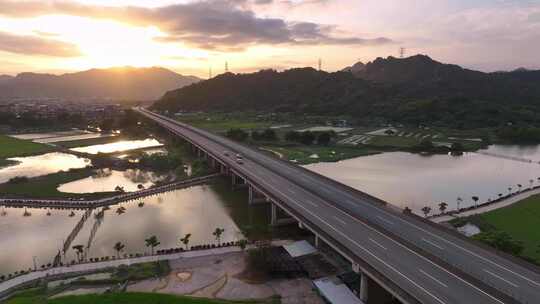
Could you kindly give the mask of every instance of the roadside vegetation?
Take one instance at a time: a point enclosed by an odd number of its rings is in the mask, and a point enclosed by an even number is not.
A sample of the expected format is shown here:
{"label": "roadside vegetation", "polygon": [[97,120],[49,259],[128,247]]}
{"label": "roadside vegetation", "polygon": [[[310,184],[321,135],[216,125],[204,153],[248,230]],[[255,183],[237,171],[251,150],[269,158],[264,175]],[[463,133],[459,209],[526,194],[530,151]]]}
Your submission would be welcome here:
{"label": "roadside vegetation", "polygon": [[48,145],[33,142],[29,140],[24,140],[15,138],[0,134],[0,159],[4,159],[14,157],[33,155],[52,151],[55,148]]}
{"label": "roadside vegetation", "polygon": [[511,254],[525,258],[527,260],[540,264],[540,230],[534,228],[540,226],[540,195],[534,195],[510,206],[498,209],[485,213],[468,217],[459,218],[450,222],[457,227],[470,223],[479,227],[482,232],[472,237],[493,247]]}
{"label": "roadside vegetation", "polygon": [[66,193],[58,191],[57,188],[62,184],[88,177],[94,175],[94,170],[90,168],[84,168],[80,169],[72,169],[66,172],[60,172],[37,177],[30,178],[20,177],[6,183],[0,184],[0,193],[2,193],[2,197],[14,197],[37,198],[80,198],[95,199],[110,196],[116,194],[116,192],[86,193],[82,194],[74,193]]}
{"label": "roadside vegetation", "polygon": [[[62,297],[53,299],[44,299],[43,297],[33,296],[29,292],[26,297],[21,296],[8,301],[7,304],[69,304],[93,304],[97,303],[104,304],[175,304],[246,304],[265,303],[258,301],[231,301],[181,296],[157,293],[137,293],[128,292],[124,293],[110,293],[98,295],[98,294],[71,296]],[[271,301],[272,304],[278,304],[274,301]]]}

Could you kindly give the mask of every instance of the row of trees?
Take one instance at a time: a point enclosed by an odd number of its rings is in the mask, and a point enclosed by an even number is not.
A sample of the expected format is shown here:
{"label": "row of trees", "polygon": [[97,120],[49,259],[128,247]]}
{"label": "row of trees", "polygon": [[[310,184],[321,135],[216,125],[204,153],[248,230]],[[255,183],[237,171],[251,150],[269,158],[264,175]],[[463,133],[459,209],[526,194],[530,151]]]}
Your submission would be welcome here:
{"label": "row of trees", "polygon": [[[145,242],[145,246],[151,249],[151,253],[153,256],[155,248],[161,244],[157,236],[153,235],[144,240]],[[84,245],[75,245],[71,247],[75,252],[78,261],[81,262],[84,256]],[[219,245],[221,245],[221,238],[226,229],[217,227],[212,233]],[[187,251],[189,248],[189,243],[192,235],[193,234],[189,233],[184,235],[184,237],[180,238],[179,241],[185,248]],[[113,248],[116,252],[118,259],[125,248],[125,244],[119,241],[114,244]],[[245,248],[247,241],[243,240],[239,242],[239,243],[242,248]]]}
{"label": "row of trees", "polygon": [[[292,130],[285,133],[284,137],[285,141],[301,143],[305,145],[310,145],[316,142],[317,144],[322,145],[328,145],[331,141],[336,135],[335,131],[315,132],[307,131],[301,132]],[[251,139],[255,141],[274,141],[278,140],[278,137],[274,130],[268,129],[261,131],[253,131],[250,133],[241,129],[231,129],[227,131],[226,136],[232,139],[239,141],[246,141],[251,135]]]}
{"label": "row of trees", "polygon": [[[439,202],[438,205],[440,213],[443,214],[446,212],[448,205],[446,202]],[[430,206],[424,206],[421,210],[425,217],[426,217],[431,213],[432,209]],[[461,208],[461,204],[463,203],[463,198],[457,196],[456,203],[456,211],[460,212]],[[473,207],[476,208],[478,207],[479,196],[470,196],[473,203]],[[523,185],[518,183],[516,185],[518,189],[516,193],[519,193],[523,191]],[[514,194],[512,185],[506,189],[508,192],[508,196]],[[529,179],[529,189],[533,189],[534,179]],[[498,193],[498,199],[501,199],[503,197],[503,193]],[[540,177],[536,177],[539,184],[540,184]],[[491,199],[488,199],[488,202],[491,202]],[[405,209],[410,210],[409,207]]]}

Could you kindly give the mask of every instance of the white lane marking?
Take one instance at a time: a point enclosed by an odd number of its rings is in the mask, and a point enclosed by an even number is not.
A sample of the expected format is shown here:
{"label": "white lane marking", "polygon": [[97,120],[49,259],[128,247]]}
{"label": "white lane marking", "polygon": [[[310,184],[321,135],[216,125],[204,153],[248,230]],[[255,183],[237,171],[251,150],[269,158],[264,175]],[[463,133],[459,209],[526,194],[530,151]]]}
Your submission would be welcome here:
{"label": "white lane marking", "polygon": [[305,202],[315,207],[318,207],[318,205],[310,200],[305,200]]}
{"label": "white lane marking", "polygon": [[490,271],[486,269],[484,269],[484,273],[485,272],[511,285],[517,288],[518,287],[519,287],[518,285],[514,284],[515,283],[509,281],[498,275],[493,273]]}
{"label": "white lane marking", "polygon": [[296,192],[295,191],[291,189],[287,189],[287,191],[288,191],[294,195],[296,195]]}
{"label": "white lane marking", "polygon": [[385,250],[386,250],[388,249],[373,239],[371,238],[369,238],[370,241],[374,243],[378,246]]}
{"label": "white lane marking", "polygon": [[[355,217],[342,210],[331,204],[325,204],[328,206],[347,216],[356,222],[364,226],[378,234],[410,252],[424,260],[428,262],[452,276],[456,278],[476,290],[494,300],[499,303],[504,304],[503,302],[486,292],[477,287],[453,273],[445,269],[441,266],[435,263],[429,259],[417,253],[411,249],[407,247],[377,230],[364,223]],[[274,186],[268,185],[272,188],[279,193],[285,195],[273,187]],[[289,199],[296,204],[296,202],[289,197],[285,196]],[[312,193],[305,190],[303,191],[310,194]]]}
{"label": "white lane marking", "polygon": [[421,269],[419,271],[434,281],[445,287],[449,287],[447,285],[442,282],[431,275],[427,273]]}
{"label": "white lane marking", "polygon": [[[443,301],[418,284],[391,265],[387,263],[379,257],[371,252],[354,240],[352,239],[344,233],[338,230],[323,219],[302,206],[295,201],[289,198],[292,202],[320,221],[325,224],[350,242],[355,245],[387,267],[395,272],[407,280],[421,290],[439,302],[445,304]],[[279,193],[281,192],[275,190]]]}
{"label": "white lane marking", "polygon": [[403,222],[424,232],[432,236],[456,247],[478,258],[498,267],[507,271],[508,272],[513,274],[531,283],[540,287],[540,283],[539,283],[524,276],[511,270],[504,266],[502,266],[488,259],[469,250],[451,241],[445,239],[422,228],[407,222],[407,221],[401,219],[397,217],[395,218],[397,218]]}
{"label": "white lane marking", "polygon": [[386,219],[381,216],[378,216],[376,217],[383,221],[391,225],[395,224],[394,223]]}
{"label": "white lane marking", "polygon": [[424,238],[422,238],[422,242],[423,241],[433,246],[442,250],[444,250],[444,248],[435,243]]}
{"label": "white lane marking", "polygon": [[336,216],[333,216],[334,219],[338,221],[344,225],[347,225],[347,223],[342,219]]}
{"label": "white lane marking", "polygon": [[[371,227],[354,217],[340,209],[328,203],[327,206],[331,207],[348,216],[357,222],[371,230],[395,243],[421,258],[425,260],[444,271],[460,280],[466,284],[486,295],[499,303],[504,304],[503,302],[494,297],[461,278],[438,265],[431,261],[425,257],[420,255],[409,248],[394,240]],[[304,208],[295,201],[268,183],[267,186],[273,189],[290,200],[297,205],[325,223],[324,221]],[[424,230],[399,218],[394,215],[390,214],[391,216],[400,220],[419,229]],[[441,300],[435,297],[420,286],[417,286],[423,290],[431,296],[435,298],[439,301]],[[403,276],[408,280],[410,280],[405,276],[394,268],[388,265],[390,267],[399,274]],[[354,244],[365,250],[365,248],[361,247],[358,243],[353,240],[352,241]],[[301,187],[304,192],[312,196],[314,195]],[[348,236],[344,235],[346,239],[350,239]],[[387,265],[384,261],[380,261],[384,264]],[[270,172],[275,175],[275,173],[271,171]],[[374,258],[379,259],[378,256]],[[343,234],[338,231],[338,233]],[[411,281],[411,283],[416,284]],[[371,254],[370,252],[367,253]]]}

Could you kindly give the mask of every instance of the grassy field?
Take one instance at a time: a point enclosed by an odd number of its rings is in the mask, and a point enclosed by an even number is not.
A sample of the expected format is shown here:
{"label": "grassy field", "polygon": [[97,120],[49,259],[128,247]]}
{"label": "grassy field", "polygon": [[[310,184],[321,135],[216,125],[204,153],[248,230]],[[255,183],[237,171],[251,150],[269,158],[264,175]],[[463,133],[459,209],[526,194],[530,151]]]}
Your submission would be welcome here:
{"label": "grassy field", "polygon": [[419,143],[420,141],[414,137],[392,136],[373,136],[371,140],[368,143],[368,145],[376,147],[385,147],[406,148],[410,148]]}
{"label": "grassy field", "polygon": [[31,155],[36,154],[48,152],[54,150],[54,147],[47,145],[43,144],[35,143],[29,140],[22,140],[14,138],[4,135],[0,135],[0,159],[10,158],[11,157]]}
{"label": "grassy field", "polygon": [[76,169],[64,172],[55,173],[29,179],[29,181],[15,184],[7,183],[0,184],[0,195],[7,197],[47,198],[67,198],[71,197],[76,198],[97,198],[109,196],[114,194],[114,192],[95,193],[87,194],[80,194],[59,192],[57,189],[59,185],[76,180],[88,177],[92,175],[93,171],[92,169],[85,168],[83,169]]}
{"label": "grassy field", "polygon": [[99,295],[95,294],[61,297],[53,299],[47,299],[35,293],[27,293],[24,295],[20,295],[8,301],[7,304],[97,304],[95,303],[104,304],[253,304],[262,302],[250,301],[230,301],[191,297],[154,293],[112,293]]}
{"label": "grassy field", "polygon": [[139,304],[137,303],[146,304],[214,304],[237,303],[256,303],[255,301],[237,302],[200,298],[196,298],[163,294],[149,293],[112,293],[114,294],[99,295],[72,296],[50,300],[46,303],[55,304],[84,304],[88,303],[113,304]]}
{"label": "grassy field", "polygon": [[271,124],[270,122],[257,120],[252,115],[239,113],[223,114],[218,113],[210,114],[204,113],[206,114],[197,114],[182,116],[178,118],[178,120],[196,127],[215,132],[223,132],[232,129],[261,129],[268,128]]}
{"label": "grassy field", "polygon": [[480,218],[496,229],[510,234],[513,238],[522,242],[524,246],[523,255],[535,259],[540,263],[540,195],[535,195],[512,205],[508,207],[495,210],[480,215]]}
{"label": "grassy field", "polygon": [[[331,162],[379,153],[380,152],[372,148],[337,146],[299,146],[265,146],[260,148],[269,151],[273,151],[276,156],[279,152],[283,159],[290,160],[295,160],[299,164],[307,164],[321,162]],[[317,158],[310,157],[315,154],[319,157]]]}

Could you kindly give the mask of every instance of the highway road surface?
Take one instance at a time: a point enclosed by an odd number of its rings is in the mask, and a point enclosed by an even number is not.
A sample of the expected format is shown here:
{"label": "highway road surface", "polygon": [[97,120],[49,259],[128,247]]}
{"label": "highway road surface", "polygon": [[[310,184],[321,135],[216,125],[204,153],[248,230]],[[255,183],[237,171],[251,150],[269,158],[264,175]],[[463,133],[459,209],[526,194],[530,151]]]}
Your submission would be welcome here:
{"label": "highway road surface", "polygon": [[[305,169],[285,162],[217,135],[184,124],[141,108],[136,108],[139,112],[166,128],[182,136],[222,161],[279,200],[292,215],[305,221],[306,225],[335,245],[341,246],[369,265],[420,303],[454,303],[467,304],[496,303],[540,303],[540,274],[537,267],[523,263],[518,263],[443,229],[438,228],[412,216],[402,214],[380,204],[380,200],[351,189]],[[241,153],[245,159],[243,164],[235,163],[234,153]],[[223,151],[230,151],[233,157],[226,157]]]}

